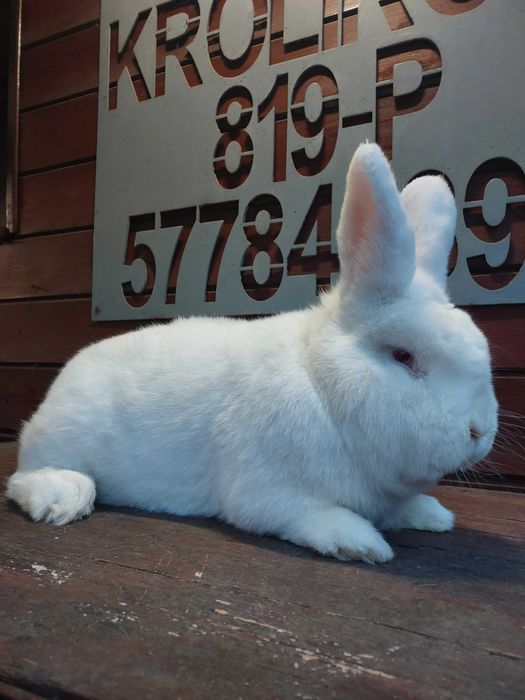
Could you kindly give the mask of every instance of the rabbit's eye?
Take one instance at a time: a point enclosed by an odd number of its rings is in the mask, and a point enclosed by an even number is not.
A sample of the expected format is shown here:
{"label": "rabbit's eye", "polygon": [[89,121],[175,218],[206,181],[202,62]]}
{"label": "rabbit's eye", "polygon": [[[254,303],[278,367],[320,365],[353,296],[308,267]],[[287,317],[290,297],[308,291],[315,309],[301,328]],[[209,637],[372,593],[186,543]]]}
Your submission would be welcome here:
{"label": "rabbit's eye", "polygon": [[406,366],[411,369],[414,369],[415,365],[415,361],[413,355],[408,351],[404,349],[400,348],[392,349],[392,356],[395,361]]}

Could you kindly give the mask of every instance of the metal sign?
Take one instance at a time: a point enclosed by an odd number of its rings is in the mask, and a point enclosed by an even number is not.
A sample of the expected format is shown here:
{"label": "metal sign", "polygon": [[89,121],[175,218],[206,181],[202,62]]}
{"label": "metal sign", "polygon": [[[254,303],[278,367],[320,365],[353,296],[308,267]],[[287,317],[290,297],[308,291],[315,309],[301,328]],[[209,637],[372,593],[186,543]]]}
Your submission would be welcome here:
{"label": "metal sign", "polygon": [[347,166],[359,142],[376,139],[391,158],[400,187],[422,172],[443,172],[453,188],[458,206],[457,255],[449,280],[452,297],[459,304],[525,303],[524,233],[525,217],[525,94],[523,89],[525,6],[522,0],[261,0],[178,0],[152,5],[152,0],[102,0],[93,288],[94,320],[140,319],[195,314],[262,314],[306,307],[338,274],[335,233]]}

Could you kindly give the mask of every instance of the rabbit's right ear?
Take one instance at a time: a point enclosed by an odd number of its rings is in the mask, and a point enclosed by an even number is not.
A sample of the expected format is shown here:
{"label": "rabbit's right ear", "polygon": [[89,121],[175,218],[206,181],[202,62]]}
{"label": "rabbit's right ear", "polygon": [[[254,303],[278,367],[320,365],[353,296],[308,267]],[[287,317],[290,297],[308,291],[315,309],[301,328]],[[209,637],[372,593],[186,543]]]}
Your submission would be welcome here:
{"label": "rabbit's right ear", "polygon": [[356,151],[349,168],[345,196],[337,232],[337,238],[341,272],[340,279],[342,294],[350,299],[381,303],[398,298],[406,292],[413,278],[415,269],[415,245],[413,233],[402,205],[393,174],[386,158],[377,144],[367,143],[361,145]]}
{"label": "rabbit's right ear", "polygon": [[413,229],[416,243],[416,263],[418,268],[422,269],[436,281],[445,292],[446,288],[448,260],[453,243],[457,217],[454,197],[444,178],[440,176],[422,176],[409,183],[403,190],[401,194],[401,201]]}

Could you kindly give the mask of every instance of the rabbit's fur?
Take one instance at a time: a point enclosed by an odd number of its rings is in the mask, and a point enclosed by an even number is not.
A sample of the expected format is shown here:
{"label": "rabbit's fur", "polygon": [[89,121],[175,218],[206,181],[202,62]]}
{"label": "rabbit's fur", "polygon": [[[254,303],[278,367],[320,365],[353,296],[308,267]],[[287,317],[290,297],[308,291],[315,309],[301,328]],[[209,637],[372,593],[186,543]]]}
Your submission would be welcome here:
{"label": "rabbit's fur", "polygon": [[[425,493],[445,473],[472,465],[490,451],[497,428],[497,405],[492,387],[488,343],[467,314],[450,304],[445,290],[448,255],[453,241],[456,214],[453,198],[443,178],[423,176],[407,186],[400,196],[388,163],[377,144],[364,144],[356,151],[348,173],[347,188],[337,235],[342,275],[336,287],[313,308],[254,321],[192,318],[124,334],[84,348],[66,365],[21,434],[18,471],[9,479],[7,494],[35,519],[63,524],[91,513],[95,496],[102,502],[182,515],[215,516],[251,532],[272,534],[337,558],[384,562],[394,555],[378,529],[410,527],[440,532],[452,528],[454,515]],[[394,350],[407,349],[414,359],[409,364],[400,362]]]}

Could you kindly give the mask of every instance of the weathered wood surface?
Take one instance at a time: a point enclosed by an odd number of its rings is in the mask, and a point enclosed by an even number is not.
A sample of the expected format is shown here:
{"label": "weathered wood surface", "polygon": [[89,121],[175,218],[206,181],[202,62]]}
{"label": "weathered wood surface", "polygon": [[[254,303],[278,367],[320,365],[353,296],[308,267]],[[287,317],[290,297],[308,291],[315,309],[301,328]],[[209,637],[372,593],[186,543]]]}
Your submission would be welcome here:
{"label": "weathered wood surface", "polygon": [[[11,504],[0,501],[0,611],[0,696],[10,698],[359,698],[521,698],[525,676],[525,496],[442,487],[436,493],[458,513],[458,528],[445,535],[409,532],[389,536],[398,556],[386,567],[339,563],[271,538],[252,537],[213,521],[152,515],[121,509],[99,509],[88,520],[61,528],[32,524]],[[7,476],[14,467],[14,445],[0,446],[0,475]]]}

